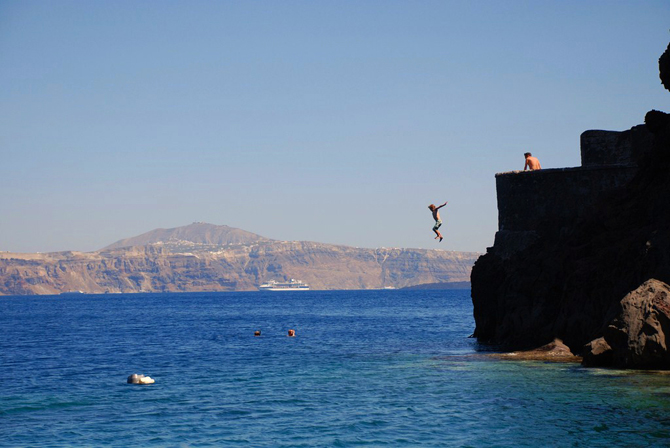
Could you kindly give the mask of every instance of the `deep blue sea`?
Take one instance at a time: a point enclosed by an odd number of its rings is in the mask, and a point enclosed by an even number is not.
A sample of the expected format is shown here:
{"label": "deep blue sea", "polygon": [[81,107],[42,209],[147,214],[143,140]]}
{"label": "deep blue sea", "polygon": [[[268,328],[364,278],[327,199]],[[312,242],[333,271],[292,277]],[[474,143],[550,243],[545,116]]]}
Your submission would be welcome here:
{"label": "deep blue sea", "polygon": [[[0,297],[0,447],[114,446],[131,447],[172,446],[276,447],[419,446],[474,447],[670,447],[670,375],[583,368],[577,365],[497,360],[484,356],[470,335],[474,327],[469,291],[381,291],[207,293]],[[125,382],[131,373],[147,374],[157,381],[151,385],[130,385]],[[288,329],[296,329],[295,338],[286,337]]]}

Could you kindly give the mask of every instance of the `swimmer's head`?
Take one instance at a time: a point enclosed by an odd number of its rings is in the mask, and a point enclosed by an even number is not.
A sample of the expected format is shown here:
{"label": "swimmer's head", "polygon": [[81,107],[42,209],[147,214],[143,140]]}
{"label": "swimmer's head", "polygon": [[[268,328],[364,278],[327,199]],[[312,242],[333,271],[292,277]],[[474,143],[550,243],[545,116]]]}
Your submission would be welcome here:
{"label": "swimmer's head", "polygon": [[432,211],[434,211],[436,207],[435,206],[434,204],[431,204],[427,207]]}

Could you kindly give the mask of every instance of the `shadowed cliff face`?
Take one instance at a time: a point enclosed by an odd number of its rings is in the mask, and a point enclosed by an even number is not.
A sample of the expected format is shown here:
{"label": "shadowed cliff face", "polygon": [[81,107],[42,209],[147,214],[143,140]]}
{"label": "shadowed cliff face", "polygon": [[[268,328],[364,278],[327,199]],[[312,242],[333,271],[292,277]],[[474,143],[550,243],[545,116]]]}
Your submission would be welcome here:
{"label": "shadowed cliff face", "polygon": [[[584,345],[603,334],[609,323],[621,313],[622,299],[649,279],[670,283],[670,121],[665,113],[653,111],[645,117],[647,128],[653,135],[652,150],[638,160],[639,168],[631,180],[619,187],[601,195],[576,215],[572,222],[544,221],[536,226],[534,237],[520,243],[500,241],[475,263],[471,278],[476,329],[475,335],[480,341],[498,344],[514,349],[538,347],[560,337],[575,353],[580,353]],[[662,79],[668,79],[669,73],[663,71],[663,61],[670,59],[670,45],[661,60]],[[505,250],[505,244],[515,244],[515,250]]]}
{"label": "shadowed cliff face", "polygon": [[576,352],[585,344],[598,336],[617,311],[619,300],[651,277],[670,284],[670,184],[668,180],[670,149],[666,143],[665,150],[653,154],[627,186],[602,198],[581,220],[571,227],[554,227],[548,222],[538,230],[538,238],[526,248],[505,259],[493,250],[480,258],[473,268],[471,279],[476,327],[475,336],[482,341],[507,345],[515,349],[541,346],[559,337]]}

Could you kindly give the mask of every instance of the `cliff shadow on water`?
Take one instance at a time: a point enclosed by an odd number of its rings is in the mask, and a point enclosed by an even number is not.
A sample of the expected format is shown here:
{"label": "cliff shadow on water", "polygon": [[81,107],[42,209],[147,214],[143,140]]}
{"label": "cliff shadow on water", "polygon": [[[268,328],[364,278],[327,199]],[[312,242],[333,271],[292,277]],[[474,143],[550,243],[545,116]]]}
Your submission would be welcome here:
{"label": "cliff shadow on water", "polygon": [[[670,357],[666,335],[670,335],[670,238],[670,115],[655,110],[647,113],[644,124],[623,132],[587,131],[581,137],[582,166],[577,168],[496,174],[499,216],[499,227],[493,247],[477,260],[471,274],[472,296],[476,326],[474,335],[481,344],[494,344],[509,350],[536,348],[557,339],[563,340],[573,353],[584,356],[584,364],[642,368],[670,368]],[[670,44],[659,61],[662,82],[669,87]]]}

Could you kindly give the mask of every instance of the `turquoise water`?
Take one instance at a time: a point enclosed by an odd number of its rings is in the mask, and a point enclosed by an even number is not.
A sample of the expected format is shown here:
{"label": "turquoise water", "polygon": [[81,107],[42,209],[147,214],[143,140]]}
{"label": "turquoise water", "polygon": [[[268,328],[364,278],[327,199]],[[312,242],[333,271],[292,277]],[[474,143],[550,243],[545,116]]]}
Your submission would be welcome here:
{"label": "turquoise water", "polygon": [[[577,365],[494,360],[480,355],[475,340],[467,338],[474,328],[469,291],[312,291],[287,293],[146,294],[92,296],[0,297],[0,446],[227,446],[268,447],[355,446],[554,447],[670,446],[670,375],[582,368]],[[149,374],[157,383],[144,386],[125,384],[131,373]],[[286,338],[288,328],[296,328],[297,338]],[[252,336],[256,329],[263,331],[261,337]]]}

